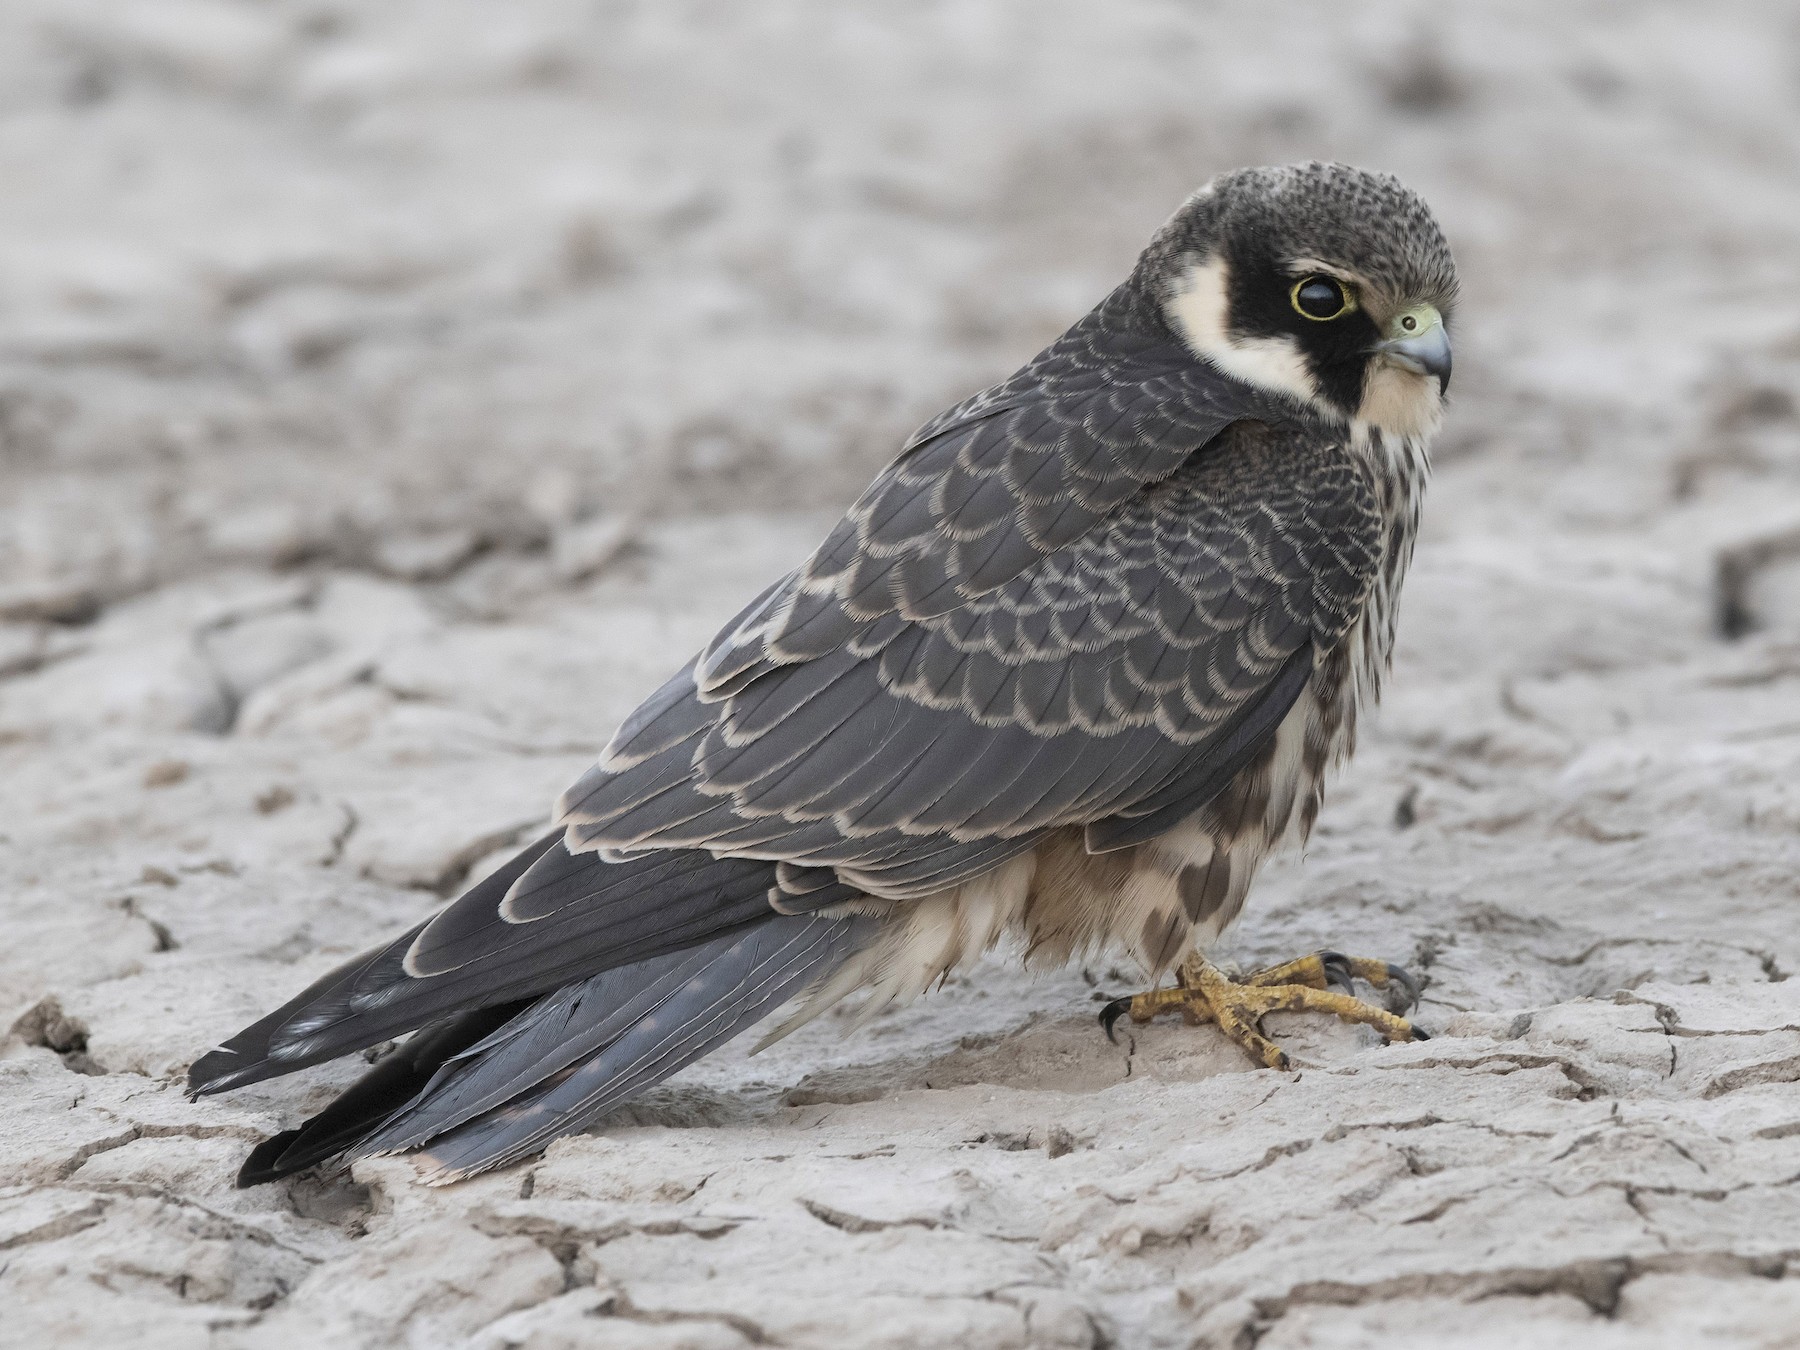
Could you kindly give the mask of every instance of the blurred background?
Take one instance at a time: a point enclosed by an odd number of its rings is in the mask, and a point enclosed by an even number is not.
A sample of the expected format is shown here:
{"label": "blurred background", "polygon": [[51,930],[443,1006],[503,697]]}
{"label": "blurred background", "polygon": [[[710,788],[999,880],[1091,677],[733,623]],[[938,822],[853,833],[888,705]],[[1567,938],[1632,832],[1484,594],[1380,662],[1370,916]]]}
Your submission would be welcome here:
{"label": "blurred background", "polygon": [[[1792,418],[1800,335],[1800,17],[1785,3],[1301,4],[949,0],[900,6],[839,0],[340,3],[324,0],[6,0],[0,17],[0,620],[80,620],[111,601],[211,567],[334,563],[418,581],[475,573],[444,596],[471,614],[512,612],[555,577],[503,561],[550,557],[559,533],[600,516],[843,504],[919,420],[1017,365],[1114,285],[1156,225],[1202,180],[1229,166],[1328,156],[1397,172],[1432,201],[1455,243],[1465,282],[1453,416],[1439,462],[1481,455],[1538,510],[1618,523],[1683,500],[1700,513],[1721,477],[1796,486]],[[562,545],[564,558],[604,553],[610,535],[598,526]],[[40,646],[15,630],[4,640],[16,665]]]}
{"label": "blurred background", "polygon": [[[0,1180],[0,1297],[20,1344],[242,1347],[842,1345],[847,1324],[883,1346],[1316,1345],[1640,1345],[1792,1344],[1800,1223],[1791,1194],[1800,941],[1800,11],[1788,0],[1573,0],[1491,4],[1129,0],[0,0],[0,1032]],[[1157,1024],[1109,1046],[1093,1006],[1139,978],[1109,963],[1034,978],[998,958],[846,1041],[827,1018],[753,1061],[741,1045],[712,1056],[532,1170],[426,1192],[401,1161],[241,1193],[230,1186],[246,1146],[320,1108],[361,1059],[193,1105],[180,1092],[191,1059],[360,949],[405,929],[529,837],[624,715],[766,582],[797,562],[918,422],[1014,369],[1112,288],[1176,204],[1219,169],[1326,156],[1398,173],[1435,206],[1462,267],[1455,378],[1387,696],[1300,861],[1269,866],[1224,956],[1254,966],[1325,946],[1401,960],[1424,978],[1429,1048],[1377,1050],[1352,1029],[1296,1018],[1279,1033],[1318,1072],[1279,1090],[1209,1032]]]}

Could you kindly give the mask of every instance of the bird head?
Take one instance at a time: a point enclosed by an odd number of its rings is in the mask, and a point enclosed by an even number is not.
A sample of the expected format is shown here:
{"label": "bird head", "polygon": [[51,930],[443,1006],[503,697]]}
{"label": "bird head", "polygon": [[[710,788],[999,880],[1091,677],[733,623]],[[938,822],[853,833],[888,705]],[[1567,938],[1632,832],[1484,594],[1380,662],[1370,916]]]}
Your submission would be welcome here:
{"label": "bird head", "polygon": [[1400,435],[1429,435],[1439,421],[1451,370],[1449,327],[1457,291],[1455,265],[1441,231],[1424,201],[1393,177],[1343,165],[1313,162],[1294,166],[1237,170],[1219,176],[1188,200],[1161,230],[1139,263],[1139,278],[1152,287],[1166,319],[1195,354],[1240,380],[1283,394],[1334,420],[1357,420]]}

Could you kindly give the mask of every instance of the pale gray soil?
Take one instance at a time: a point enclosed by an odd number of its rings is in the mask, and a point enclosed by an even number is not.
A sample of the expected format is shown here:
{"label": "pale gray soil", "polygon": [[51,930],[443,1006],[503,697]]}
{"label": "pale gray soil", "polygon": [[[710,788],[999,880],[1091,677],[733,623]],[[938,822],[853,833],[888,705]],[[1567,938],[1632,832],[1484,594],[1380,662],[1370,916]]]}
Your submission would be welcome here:
{"label": "pale gray soil", "polygon": [[[1800,22],[1784,3],[1440,4],[717,3],[6,0],[0,22],[0,1029],[0,1343],[39,1347],[1066,1347],[1789,1346],[1800,1310],[1800,962]],[[733,1048],[540,1162],[449,1189],[421,1188],[404,1160],[242,1193],[230,1181],[248,1146],[316,1108],[356,1063],[190,1106],[179,1086],[191,1058],[350,953],[413,920],[533,826],[627,710],[765,579],[796,560],[913,423],[1015,365],[1107,290],[1181,195],[1218,168],[1313,155],[1398,170],[1437,205],[1466,278],[1455,390],[1387,702],[1304,858],[1270,870],[1234,942],[1244,963],[1328,945],[1405,960],[1429,980],[1421,1046],[1288,1019],[1297,1072],[1255,1071],[1211,1029],[1155,1024],[1109,1047],[1093,1015],[1132,975],[1104,966],[1034,979],[999,961],[848,1041],[817,1025],[758,1059]]]}

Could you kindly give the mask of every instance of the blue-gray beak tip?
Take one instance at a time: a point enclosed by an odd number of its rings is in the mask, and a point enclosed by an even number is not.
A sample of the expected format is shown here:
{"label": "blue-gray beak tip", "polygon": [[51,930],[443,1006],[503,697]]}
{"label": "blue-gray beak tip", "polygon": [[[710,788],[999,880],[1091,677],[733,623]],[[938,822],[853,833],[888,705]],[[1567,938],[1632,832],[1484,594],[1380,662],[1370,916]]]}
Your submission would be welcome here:
{"label": "blue-gray beak tip", "polygon": [[1397,365],[1416,373],[1436,376],[1442,393],[1447,391],[1452,371],[1452,352],[1447,333],[1441,325],[1436,325],[1416,336],[1391,340],[1380,344],[1378,350]]}

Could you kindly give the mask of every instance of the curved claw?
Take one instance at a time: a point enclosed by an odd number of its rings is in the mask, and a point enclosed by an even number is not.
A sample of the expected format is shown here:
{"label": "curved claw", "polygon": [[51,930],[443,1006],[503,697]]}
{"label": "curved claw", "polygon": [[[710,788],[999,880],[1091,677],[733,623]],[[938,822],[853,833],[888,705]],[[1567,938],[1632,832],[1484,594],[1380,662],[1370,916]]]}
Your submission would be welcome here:
{"label": "curved claw", "polygon": [[1354,995],[1354,988],[1349,959],[1341,953],[1333,951],[1321,951],[1319,956],[1324,972],[1327,986],[1349,995]]}
{"label": "curved claw", "polygon": [[1129,996],[1110,1001],[1100,1012],[1099,1021],[1106,1036],[1110,1043],[1117,1044],[1115,1026],[1120,1017],[1126,1014],[1132,1001]]}
{"label": "curved claw", "polygon": [[1418,981],[1405,968],[1389,962],[1386,966],[1386,971],[1389,981],[1399,985],[1406,995],[1406,1000],[1401,1010],[1409,1010],[1419,1005],[1422,991]]}
{"label": "curved claw", "polygon": [[1318,953],[1329,985],[1352,993],[1351,979],[1358,976],[1380,990],[1396,985],[1406,996],[1397,1011],[1405,1011],[1418,1006],[1422,991],[1418,980],[1406,969],[1396,964],[1347,956],[1339,952],[1326,950]]}

